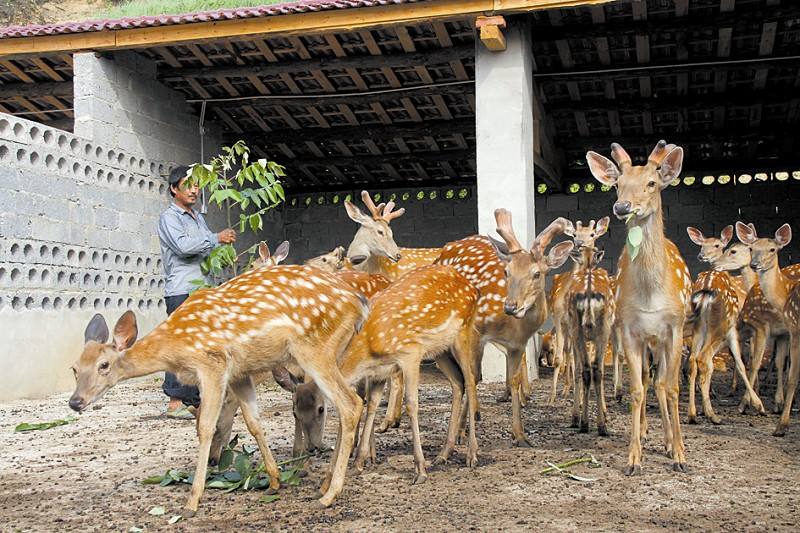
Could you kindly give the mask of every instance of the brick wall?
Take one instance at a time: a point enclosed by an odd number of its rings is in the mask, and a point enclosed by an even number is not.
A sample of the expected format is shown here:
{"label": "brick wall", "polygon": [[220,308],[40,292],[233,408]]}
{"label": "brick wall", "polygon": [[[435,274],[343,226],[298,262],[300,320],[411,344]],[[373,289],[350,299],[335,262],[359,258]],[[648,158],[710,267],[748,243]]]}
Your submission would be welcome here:
{"label": "brick wall", "polygon": [[[781,224],[788,221],[796,231],[800,232],[800,183],[796,181],[752,183],[745,185],[732,184],[707,186],[701,185],[670,187],[662,193],[662,203],[665,213],[665,230],[667,235],[679,248],[693,275],[707,269],[707,265],[699,262],[696,258],[700,248],[691,241],[686,232],[686,226],[695,226],[707,235],[713,234],[718,235],[725,226],[739,221],[754,222],[761,236],[772,235]],[[563,216],[573,221],[595,219],[611,214],[611,209],[616,197],[613,191],[603,193],[598,190],[591,193],[537,195],[536,204],[537,229],[541,229],[558,216]],[[613,216],[608,235],[599,242],[607,252],[602,265],[613,272],[625,239],[624,224]],[[782,265],[800,261],[800,234],[797,239],[791,242],[782,255]]]}

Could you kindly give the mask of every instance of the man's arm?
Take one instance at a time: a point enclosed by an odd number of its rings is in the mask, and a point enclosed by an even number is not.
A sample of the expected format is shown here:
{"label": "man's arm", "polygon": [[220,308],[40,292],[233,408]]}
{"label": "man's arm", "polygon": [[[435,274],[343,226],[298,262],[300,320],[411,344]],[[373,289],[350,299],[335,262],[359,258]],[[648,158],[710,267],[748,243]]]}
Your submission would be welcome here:
{"label": "man's arm", "polygon": [[205,235],[194,237],[190,237],[185,234],[180,221],[171,216],[162,216],[159,221],[158,230],[159,238],[178,256],[183,258],[198,255],[205,255],[219,244],[218,236],[208,231]]}

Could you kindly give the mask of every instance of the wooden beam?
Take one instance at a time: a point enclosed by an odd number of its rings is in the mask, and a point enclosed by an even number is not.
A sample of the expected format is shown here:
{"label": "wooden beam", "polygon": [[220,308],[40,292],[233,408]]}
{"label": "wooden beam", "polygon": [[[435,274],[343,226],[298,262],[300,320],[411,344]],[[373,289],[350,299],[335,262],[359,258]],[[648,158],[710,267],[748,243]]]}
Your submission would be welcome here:
{"label": "wooden beam", "polygon": [[225,66],[180,69],[170,68],[159,69],[158,79],[169,81],[178,81],[185,78],[207,78],[226,77],[243,78],[249,75],[263,76],[327,70],[339,70],[348,68],[371,69],[412,67],[422,65],[446,64],[454,60],[474,58],[474,45],[453,47],[430,52],[353,57],[330,57],[256,65],[237,66],[233,67]]}
{"label": "wooden beam", "polygon": [[[758,54],[762,57],[769,56],[773,53],[777,29],[777,22],[768,22],[763,24]],[[756,71],[754,78],[754,86],[758,89],[763,89],[766,85],[769,69],[765,68],[761,68]]]}
{"label": "wooden beam", "polygon": [[20,83],[6,83],[0,84],[0,100],[7,100],[15,96],[22,96],[26,98],[39,98],[47,96],[53,96],[67,98],[73,98],[73,84],[71,80],[70,81],[58,82]]}
{"label": "wooden beam", "polygon": [[385,154],[365,156],[361,155],[353,157],[335,156],[328,156],[316,158],[299,158],[295,160],[285,160],[280,164],[328,167],[330,165],[349,167],[353,167],[357,165],[374,166],[379,167],[390,160],[393,165],[421,163],[419,162],[434,163],[440,161],[446,161],[457,162],[475,158],[475,150],[448,150],[437,152],[423,152],[417,151],[407,154]]}
{"label": "wooden beam", "polygon": [[504,51],[506,48],[506,40],[502,31],[506,26],[506,20],[501,16],[494,16],[490,17],[480,16],[476,20],[475,25],[479,32],[481,41],[488,50],[495,52]]}

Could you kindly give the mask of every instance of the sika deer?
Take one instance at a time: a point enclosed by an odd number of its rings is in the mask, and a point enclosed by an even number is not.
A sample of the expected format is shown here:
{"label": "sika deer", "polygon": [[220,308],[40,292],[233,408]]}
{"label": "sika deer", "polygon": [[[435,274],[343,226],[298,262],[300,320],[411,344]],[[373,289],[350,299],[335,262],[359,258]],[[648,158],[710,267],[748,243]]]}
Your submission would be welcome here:
{"label": "sika deer", "polygon": [[431,265],[414,270],[372,298],[369,316],[365,325],[341,359],[341,371],[351,385],[365,378],[371,381],[368,393],[367,416],[356,461],[356,468],[362,470],[371,453],[375,413],[382,389],[378,382],[387,379],[395,367],[399,367],[404,377],[407,410],[410,418],[413,437],[416,474],[413,483],[422,483],[427,478],[418,425],[418,395],[420,362],[425,358],[434,357],[453,387],[453,400],[447,442],[438,460],[445,460],[455,443],[462,397],[466,386],[469,421],[469,437],[467,465],[473,468],[477,463],[477,440],[475,435],[474,418],[477,399],[472,368],[478,341],[474,328],[474,316],[478,293],[474,287],[451,266]]}
{"label": "sika deer", "polygon": [[75,411],[83,411],[119,381],[160,371],[174,371],[183,383],[196,383],[201,390],[202,406],[197,424],[200,446],[194,480],[184,516],[194,516],[204,489],[211,441],[227,387],[237,396],[248,429],[256,438],[273,490],[279,487],[279,471],[259,424],[254,386],[251,375],[288,362],[295,363],[314,379],[325,395],[335,406],[340,417],[340,433],[324,492],[319,504],[329,506],[342,489],[347,463],[362,405],[354,391],[348,387],[335,363],[366,319],[368,308],[362,296],[332,275],[308,267],[280,265],[273,268],[250,270],[216,288],[198,291],[162,323],[137,343],[136,317],[128,310],[114,328],[114,344],[106,344],[97,323],[105,321],[97,315],[88,326],[86,336],[89,340],[74,368],[77,385],[69,403]]}
{"label": "sika deer", "polygon": [[[607,437],[604,385],[604,358],[614,322],[615,302],[609,275],[604,269],[598,267],[604,252],[585,245],[571,256],[578,266],[578,270],[574,272],[570,286],[565,296],[567,305],[567,333],[572,340],[572,347],[574,351],[576,384],[572,414],[574,426],[579,426],[581,433],[589,432],[588,410],[590,387],[594,384],[597,400],[597,413],[598,435]],[[582,378],[582,392],[577,383],[578,375]],[[588,343],[593,343],[594,348],[593,355],[589,349]]]}
{"label": "sika deer", "polygon": [[514,234],[510,212],[499,208],[495,213],[498,233],[506,243],[496,243],[483,236],[474,236],[449,243],[444,247],[438,263],[451,265],[464,275],[480,292],[476,320],[476,325],[480,338],[480,348],[473,366],[478,374],[485,345],[491,342],[506,353],[506,376],[511,378],[510,388],[512,399],[512,432],[514,446],[530,446],[521,420],[520,383],[521,375],[519,369],[527,342],[540,328],[548,316],[544,276],[552,269],[560,267],[566,260],[574,245],[572,241],[559,243],[545,256],[546,248],[556,235],[563,232],[569,222],[564,219],[556,220],[537,236],[530,251],[524,250]]}
{"label": "sika deer", "polygon": [[784,436],[789,424],[792,404],[800,375],[800,289],[797,288],[799,284],[793,281],[782,273],[779,267],[778,252],[791,241],[792,233],[790,225],[785,224],[776,231],[774,238],[758,238],[753,227],[737,222],[736,230],[739,240],[751,248],[751,268],[758,273],[760,285],[768,302],[779,311],[790,334],[790,368],[785,400],[782,414],[773,435]]}
{"label": "sika deer", "polygon": [[[568,335],[566,335],[567,327],[568,302],[567,297],[575,275],[581,267],[576,261],[571,271],[554,275],[548,301],[554,326],[554,368],[551,392],[548,405],[554,405],[559,374],[563,367],[567,372],[564,385],[564,398],[569,393],[569,384],[573,381],[574,361]],[[575,249],[578,253],[584,247],[593,248],[596,240],[607,233],[610,217],[604,217],[595,223],[593,219],[585,227],[580,220],[573,225],[571,221],[566,221],[565,234],[573,238]]]}
{"label": "sika deer", "polygon": [[[689,394],[688,419],[690,424],[696,423],[695,382],[699,367],[700,375],[700,385],[705,416],[709,418],[713,424],[721,424],[721,419],[714,412],[710,396],[711,379],[714,371],[713,356],[726,344],[735,360],[736,370],[744,382],[747,389],[747,399],[761,415],[765,413],[763,405],[747,377],[741,354],[737,327],[739,311],[741,307],[740,294],[731,276],[726,272],[715,270],[701,272],[692,288],[690,321],[692,328],[692,345],[689,360]],[[722,230],[721,239],[707,238],[696,228],[688,227],[687,232],[693,242],[701,247],[699,259],[715,265],[723,256],[723,250],[733,236],[733,226],[728,226]]]}
{"label": "sika deer", "polygon": [[629,475],[641,473],[642,438],[646,432],[646,383],[642,377],[649,375],[648,355],[652,355],[652,363],[658,366],[655,384],[662,420],[666,450],[673,458],[673,470],[687,472],[679,414],[679,390],[683,331],[691,285],[688,269],[676,246],[664,236],[661,193],[680,173],[683,160],[683,150],[662,140],[656,146],[643,166],[634,166],[629,155],[616,142],[610,146],[616,163],[592,151],[587,153],[587,162],[594,177],[603,184],[617,188],[617,200],[613,207],[614,215],[626,222],[628,229],[628,244],[622,252],[617,277],[617,309],[618,333],[629,367],[632,410],[632,427],[628,461],[624,474]]}
{"label": "sika deer", "polygon": [[346,268],[346,252],[344,247],[340,246],[330,252],[305,260],[303,264],[317,268],[324,271],[334,273],[342,270]]}

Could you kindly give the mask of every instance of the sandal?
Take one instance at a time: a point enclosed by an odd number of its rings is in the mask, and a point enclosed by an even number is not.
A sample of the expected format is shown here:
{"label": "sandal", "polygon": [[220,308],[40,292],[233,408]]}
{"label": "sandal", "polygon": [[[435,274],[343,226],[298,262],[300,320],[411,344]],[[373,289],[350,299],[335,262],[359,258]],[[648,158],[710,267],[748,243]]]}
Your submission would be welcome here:
{"label": "sandal", "polygon": [[180,408],[165,411],[164,415],[170,418],[183,419],[194,419],[195,417],[194,413],[185,406],[178,407]]}

